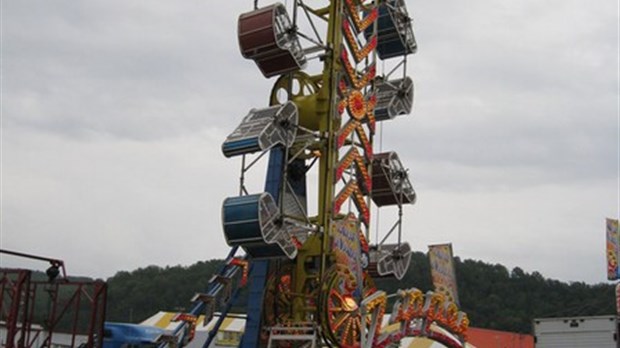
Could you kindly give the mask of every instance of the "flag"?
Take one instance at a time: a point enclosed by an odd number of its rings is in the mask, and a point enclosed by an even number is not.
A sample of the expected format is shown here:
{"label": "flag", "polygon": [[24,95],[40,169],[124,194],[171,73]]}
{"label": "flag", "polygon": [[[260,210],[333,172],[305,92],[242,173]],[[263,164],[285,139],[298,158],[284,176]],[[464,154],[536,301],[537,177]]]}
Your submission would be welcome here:
{"label": "flag", "polygon": [[444,294],[448,300],[458,305],[459,305],[458,296],[458,292],[456,280],[456,276],[452,250],[452,244],[445,244],[433,245],[429,246],[429,257],[432,280],[436,292]]}
{"label": "flag", "polygon": [[608,280],[615,280],[620,278],[620,274],[618,265],[618,261],[620,248],[620,237],[618,231],[618,219],[612,219],[606,218],[606,239],[607,261],[607,274]]}

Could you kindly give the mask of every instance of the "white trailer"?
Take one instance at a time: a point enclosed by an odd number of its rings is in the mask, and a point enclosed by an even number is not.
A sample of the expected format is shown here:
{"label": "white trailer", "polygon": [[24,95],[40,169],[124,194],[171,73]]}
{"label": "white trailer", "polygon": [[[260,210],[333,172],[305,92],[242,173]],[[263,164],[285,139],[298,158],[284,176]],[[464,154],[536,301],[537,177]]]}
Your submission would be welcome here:
{"label": "white trailer", "polygon": [[608,315],[606,316],[574,317],[534,319],[533,324],[536,348],[620,348],[618,341],[618,318],[614,315]]}

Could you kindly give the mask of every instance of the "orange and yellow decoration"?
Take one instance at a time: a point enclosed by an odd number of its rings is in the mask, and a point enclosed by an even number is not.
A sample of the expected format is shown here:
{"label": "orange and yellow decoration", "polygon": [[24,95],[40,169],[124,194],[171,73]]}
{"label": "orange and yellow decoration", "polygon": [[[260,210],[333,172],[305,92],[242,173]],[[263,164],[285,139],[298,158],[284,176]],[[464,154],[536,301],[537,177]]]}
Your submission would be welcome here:
{"label": "orange and yellow decoration", "polygon": [[[400,323],[400,329],[378,339],[372,347],[382,348],[407,336],[423,336],[431,338],[449,347],[458,348],[463,346],[462,342],[467,339],[467,330],[469,326],[469,320],[466,314],[458,310],[456,304],[447,300],[443,294],[431,292],[424,294],[418,289],[400,290],[389,323]],[[431,330],[431,325],[436,325],[455,335],[455,337]]]}

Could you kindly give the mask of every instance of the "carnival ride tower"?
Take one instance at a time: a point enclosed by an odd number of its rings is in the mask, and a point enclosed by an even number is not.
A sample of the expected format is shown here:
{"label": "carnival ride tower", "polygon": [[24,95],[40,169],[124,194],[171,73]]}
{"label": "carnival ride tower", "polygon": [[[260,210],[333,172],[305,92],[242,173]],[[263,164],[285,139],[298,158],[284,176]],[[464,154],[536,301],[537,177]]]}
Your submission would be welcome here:
{"label": "carnival ride tower", "polygon": [[[382,347],[408,336],[427,336],[453,347],[462,347],[468,322],[466,315],[440,295],[413,289],[399,291],[388,322],[396,329],[382,332],[388,295],[374,286],[373,278],[390,276],[400,279],[405,275],[411,258],[411,248],[402,238],[402,210],[404,205],[416,203],[416,195],[405,168],[394,151],[374,153],[373,142],[378,124],[412,112],[413,82],[407,74],[407,56],[416,52],[417,46],[404,0],[332,0],[314,1],[294,0],[262,6],[255,0],[253,9],[240,15],[238,21],[238,40],[242,56],[254,61],[265,78],[275,78],[268,105],[251,109],[221,146],[225,157],[241,157],[240,189],[237,196],[226,198],[222,207],[223,232],[232,249],[225,267],[212,281],[207,293],[198,295],[194,300],[201,304],[191,315],[205,310],[209,319],[217,308],[226,311],[239,286],[249,278],[248,316],[241,347],[296,346]],[[383,232],[371,229],[372,207],[397,210],[397,218],[391,228]],[[263,159],[268,163],[264,190],[253,192],[246,184],[246,179]],[[246,253],[245,257],[235,257],[238,248]],[[378,63],[390,68],[379,71]],[[242,273],[242,280],[234,280]]]}

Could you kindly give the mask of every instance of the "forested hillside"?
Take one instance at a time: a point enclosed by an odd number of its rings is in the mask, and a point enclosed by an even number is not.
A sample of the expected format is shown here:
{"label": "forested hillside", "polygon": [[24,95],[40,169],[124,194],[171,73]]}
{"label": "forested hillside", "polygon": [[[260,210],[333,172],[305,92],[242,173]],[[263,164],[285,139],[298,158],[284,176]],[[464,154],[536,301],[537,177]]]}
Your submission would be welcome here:
{"label": "forested hillside", "polygon": [[[472,326],[526,333],[531,332],[531,319],[538,317],[615,314],[614,286],[610,284],[589,285],[584,283],[566,283],[554,280],[546,279],[538,272],[527,273],[519,268],[509,270],[500,264],[495,265],[473,260],[461,260],[456,257],[456,266],[461,308],[470,316]],[[210,260],[187,267],[176,266],[163,268],[155,266],[151,266],[130,272],[119,272],[108,280],[108,306],[107,319],[113,321],[141,321],[160,310],[180,311],[189,309],[190,300],[195,293],[204,290],[211,276],[222,262],[221,260]],[[377,281],[379,287],[391,293],[400,288],[416,287],[424,291],[432,289],[428,259],[425,254],[418,252],[413,254],[411,266],[405,278],[401,281],[382,279]],[[238,305],[238,310],[244,305],[242,300]]]}

